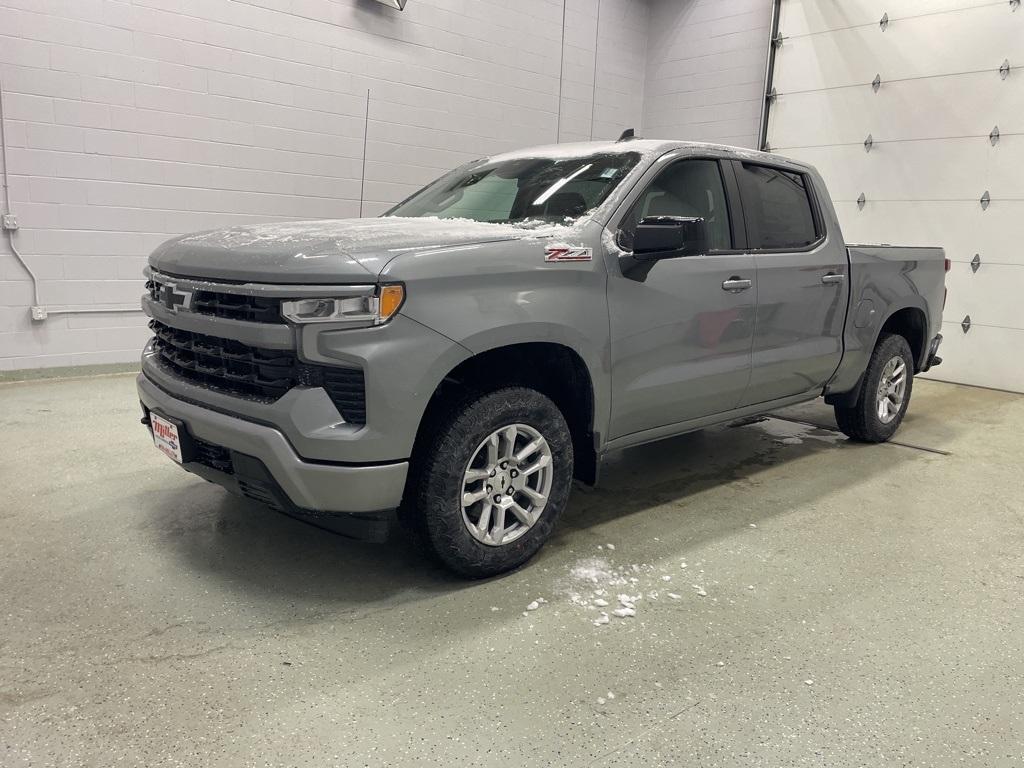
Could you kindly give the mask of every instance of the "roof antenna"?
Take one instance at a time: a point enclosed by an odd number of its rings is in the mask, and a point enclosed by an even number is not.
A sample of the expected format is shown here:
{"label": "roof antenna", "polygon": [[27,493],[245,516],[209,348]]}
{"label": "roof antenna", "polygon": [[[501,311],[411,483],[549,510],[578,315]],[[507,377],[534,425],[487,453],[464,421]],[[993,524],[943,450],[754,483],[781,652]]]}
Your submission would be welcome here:
{"label": "roof antenna", "polygon": [[633,128],[629,128],[623,131],[617,142],[624,142],[632,140],[635,138],[635,131]]}

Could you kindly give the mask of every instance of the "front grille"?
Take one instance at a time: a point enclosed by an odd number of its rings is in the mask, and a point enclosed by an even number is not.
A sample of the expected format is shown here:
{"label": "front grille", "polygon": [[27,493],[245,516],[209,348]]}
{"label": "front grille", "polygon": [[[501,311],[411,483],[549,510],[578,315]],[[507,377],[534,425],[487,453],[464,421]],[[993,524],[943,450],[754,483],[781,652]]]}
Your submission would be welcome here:
{"label": "front grille", "polygon": [[248,346],[239,342],[176,329],[152,319],[150,326],[155,335],[155,347],[162,360],[184,378],[235,394],[273,400],[277,399],[299,383],[299,367],[294,353],[289,351],[269,350]]}
{"label": "front grille", "polygon": [[296,386],[323,387],[347,423],[366,424],[365,388],[363,371],[358,369],[313,365],[301,362],[292,351],[266,349],[248,346],[237,341],[195,333],[171,327],[152,319],[149,324],[154,333],[154,350],[165,367],[179,377],[223,393],[270,402],[275,401]]}
{"label": "front grille", "polygon": [[[286,322],[280,311],[280,299],[204,290],[193,291],[191,302],[190,311],[199,314],[231,319],[265,323],[282,324]],[[164,284],[157,280],[151,279],[146,282],[146,289],[150,297],[158,303],[162,303],[161,289]]]}

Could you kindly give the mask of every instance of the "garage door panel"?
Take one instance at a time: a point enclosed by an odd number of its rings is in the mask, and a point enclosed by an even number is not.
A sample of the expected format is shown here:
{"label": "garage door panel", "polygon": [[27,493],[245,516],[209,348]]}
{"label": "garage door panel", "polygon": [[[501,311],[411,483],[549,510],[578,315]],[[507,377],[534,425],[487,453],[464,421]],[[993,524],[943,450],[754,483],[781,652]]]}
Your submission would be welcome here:
{"label": "garage door panel", "polygon": [[834,199],[846,201],[856,200],[862,192],[868,200],[963,200],[980,198],[985,189],[985,176],[990,146],[988,142],[973,138],[900,143],[880,146],[867,153],[863,146],[812,147],[790,150],[787,155],[814,165],[822,174]]}
{"label": "garage door panel", "polygon": [[944,340],[940,354],[944,363],[923,376],[928,378],[1019,392],[1024,391],[1024,369],[1021,365],[1019,350],[1024,349],[1024,331],[978,325],[973,325],[967,334],[963,333],[958,321],[943,322]]}
{"label": "garage door panel", "polygon": [[[952,261],[944,316],[947,341],[935,378],[1024,392],[1024,248],[1020,247],[1024,221],[1024,11],[1013,12],[1010,3],[936,0],[783,0],[779,26],[784,42],[777,52],[773,83],[778,97],[770,107],[767,139],[775,150],[817,166],[826,182],[847,241],[941,246]],[[997,71],[1005,58],[1013,67],[1005,79]],[[967,314],[973,322],[966,336],[959,325]],[[884,12],[891,22],[883,32],[876,23]],[[1001,137],[993,146],[989,132],[998,125]],[[882,85],[876,93],[869,83],[879,74]],[[862,143],[870,133],[874,142],[868,152]],[[981,268],[973,272],[971,262],[977,253]],[[979,202],[986,191],[990,195],[986,208]]]}
{"label": "garage door panel", "polygon": [[[999,4],[978,7],[955,13],[940,13],[901,21],[893,24],[884,32],[874,25],[785,40],[776,53],[774,85],[779,92],[802,91],[870,83],[878,73],[885,82],[914,77],[944,75],[983,70],[995,72],[1006,57],[1012,62],[1024,60],[1024,13],[1011,13],[1008,5]],[[955,39],[956,44],[942,44]]]}
{"label": "garage door panel", "polygon": [[[796,147],[846,143],[860,145],[870,133],[875,142],[965,136],[987,137],[995,124],[1003,134],[1024,133],[1024,88],[999,78],[993,71],[945,77],[887,83],[876,93],[869,85],[801,93],[781,93],[772,108],[771,128],[768,139],[771,146],[782,153]],[[948,104],[956,107],[937,111],[933,108],[935,104]],[[1003,141],[1017,138],[1006,134]]]}
{"label": "garage door panel", "polygon": [[[987,181],[986,188],[994,200],[1024,200],[1024,136],[1016,135],[1002,137],[994,147],[990,146],[987,159]],[[1020,231],[1024,234],[1024,223]],[[1020,90],[1024,91],[1024,86]]]}
{"label": "garage door panel", "polygon": [[902,201],[898,202],[868,202],[862,210],[853,202],[838,202],[835,206],[847,242],[884,242],[907,245],[941,246],[953,262],[966,265],[978,254],[983,266],[992,263],[1024,265],[1024,248],[1019,247],[1024,216],[1024,202],[995,202],[985,211],[974,201],[933,202],[927,201]]}
{"label": "garage door panel", "polygon": [[[1024,315],[1021,311],[1021,298],[1024,294],[1024,266],[990,264],[982,266],[975,274],[969,264],[959,263],[953,265],[946,281],[948,293],[944,315],[946,319],[959,321],[969,314],[975,323],[1024,330]],[[1019,352],[1024,355],[1024,346]]]}
{"label": "garage door panel", "polygon": [[835,30],[858,25],[877,25],[884,13],[888,13],[890,19],[899,20],[928,13],[971,8],[991,4],[993,0],[896,0],[892,2],[845,3],[834,0],[783,0],[780,11],[780,29],[786,29],[786,35],[801,35]]}

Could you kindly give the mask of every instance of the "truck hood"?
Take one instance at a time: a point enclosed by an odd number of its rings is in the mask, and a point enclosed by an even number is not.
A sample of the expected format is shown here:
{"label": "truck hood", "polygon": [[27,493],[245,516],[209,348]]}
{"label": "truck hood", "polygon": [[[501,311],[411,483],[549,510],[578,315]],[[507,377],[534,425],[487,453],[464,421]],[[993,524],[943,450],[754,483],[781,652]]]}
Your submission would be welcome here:
{"label": "truck hood", "polygon": [[184,276],[237,281],[309,284],[355,283],[374,281],[385,265],[396,256],[409,251],[554,235],[569,230],[566,226],[546,225],[535,228],[453,219],[384,217],[380,218],[307,221],[236,227],[193,234],[175,238],[158,247],[149,257],[150,266],[161,272]]}

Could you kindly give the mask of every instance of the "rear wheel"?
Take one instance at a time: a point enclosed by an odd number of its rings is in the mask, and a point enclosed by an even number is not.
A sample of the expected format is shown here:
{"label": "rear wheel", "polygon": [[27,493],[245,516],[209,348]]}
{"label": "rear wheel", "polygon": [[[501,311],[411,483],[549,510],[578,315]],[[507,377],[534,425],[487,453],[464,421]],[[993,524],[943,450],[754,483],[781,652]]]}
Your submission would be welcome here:
{"label": "rear wheel", "polygon": [[534,556],[550,534],[568,498],[573,472],[572,439],[564,417],[551,400],[535,390],[512,386],[479,396],[453,409],[439,424],[430,442],[419,454],[412,515],[427,546],[445,565],[461,575],[473,578],[490,576],[516,568]]}
{"label": "rear wheel", "polygon": [[913,383],[914,361],[909,345],[904,337],[894,334],[882,334],[871,357],[856,401],[852,407],[835,406],[835,415],[839,428],[852,439],[875,443],[889,440],[901,424],[909,404]]}

